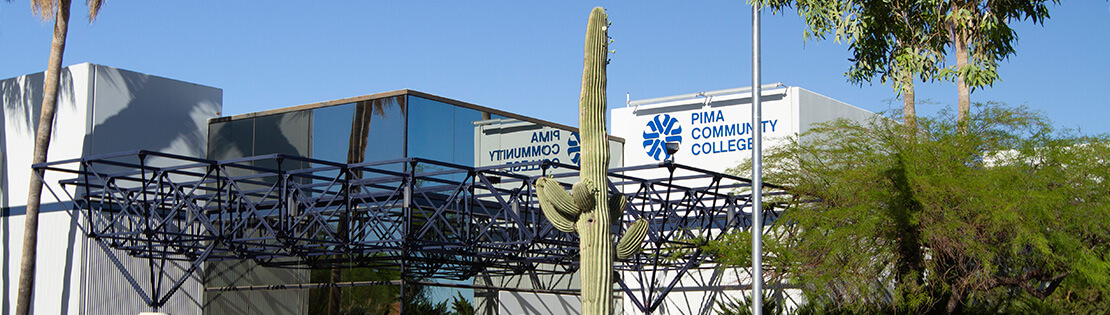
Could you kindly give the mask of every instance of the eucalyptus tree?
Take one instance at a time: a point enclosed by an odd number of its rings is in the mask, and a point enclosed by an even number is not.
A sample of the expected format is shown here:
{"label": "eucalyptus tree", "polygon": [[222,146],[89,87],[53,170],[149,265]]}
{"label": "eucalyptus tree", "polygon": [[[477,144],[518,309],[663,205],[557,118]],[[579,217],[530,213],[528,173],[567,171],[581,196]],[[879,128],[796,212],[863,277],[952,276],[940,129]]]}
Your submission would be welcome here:
{"label": "eucalyptus tree", "polygon": [[944,62],[943,37],[933,22],[939,19],[940,11],[928,1],[914,0],[764,0],[759,4],[773,8],[776,12],[787,7],[795,6],[808,27],[803,34],[805,40],[824,40],[831,36],[834,41],[847,43],[853,54],[851,66],[845,75],[851,83],[860,84],[878,79],[882,83],[889,83],[903,98],[903,120],[910,130],[916,128],[916,118],[914,86],[917,81],[927,82],[938,78]]}
{"label": "eucalyptus tree", "polygon": [[[55,23],[49,58],[44,81],[44,95],[35,140],[32,163],[45,163],[50,142],[59,88],[59,79],[67,34],[71,0],[31,0],[33,12],[46,20],[53,19]],[[34,283],[37,242],[38,220],[42,187],[41,174],[30,176],[30,182],[25,219],[24,239],[21,258],[20,276],[18,282],[18,289],[16,314],[24,315],[29,313]],[[88,0],[89,20],[94,20],[103,4],[103,0]]]}
{"label": "eucalyptus tree", "polygon": [[[997,70],[999,62],[1014,54],[1015,50],[1013,44],[1017,39],[1016,31],[1009,24],[1016,20],[1030,20],[1036,24],[1042,24],[1049,16],[1047,6],[1048,0],[995,1],[983,0],[930,0],[934,2],[941,14],[938,23],[947,33],[948,39],[946,45],[953,49],[956,66],[948,69],[947,76],[956,82],[958,93],[958,121],[961,126],[961,131],[966,132],[969,119],[971,102],[970,95],[974,88],[992,85],[1000,77]],[[1050,0],[1057,5],[1060,0]]]}
{"label": "eucalyptus tree", "polygon": [[[869,122],[839,121],[825,123],[773,150],[763,158],[766,181],[787,185],[797,197],[772,201],[789,205],[780,220],[793,236],[771,242],[769,262],[805,293],[809,311],[859,313],[1103,313],[1110,300],[1110,227],[1110,140],[1107,136],[1082,136],[1056,131],[1042,115],[1028,110],[987,104],[977,107],[964,129],[950,110],[935,118],[921,117],[915,139],[906,138],[905,127],[888,118],[877,118]],[[744,243],[727,242],[713,246],[720,256],[743,256],[748,254],[729,250],[743,247]]]}
{"label": "eucalyptus tree", "polygon": [[871,17],[860,21],[857,29],[850,33],[856,39],[849,42],[854,53],[853,63],[846,75],[852,83],[860,84],[871,81],[877,75],[882,83],[891,83],[901,96],[903,101],[903,121],[910,133],[917,128],[916,117],[915,82],[928,82],[936,79],[941,69],[938,61],[943,59],[942,38],[928,22],[935,19],[938,12],[922,1],[910,0],[876,1],[870,0],[861,6],[858,15]]}
{"label": "eucalyptus tree", "polygon": [[[1016,31],[1010,26],[1012,22],[1026,19],[1041,25],[1048,16],[1047,2],[1060,3],[1056,0],[990,1],[986,0],[756,0],[758,4],[778,10],[794,6],[807,25],[806,38],[823,39],[831,33],[836,41],[847,41],[852,51],[853,66],[846,74],[852,82],[859,83],[872,80],[877,74],[882,82],[891,81],[903,96],[907,121],[912,127],[913,109],[913,84],[917,78],[924,81],[939,79],[956,82],[958,95],[958,121],[966,133],[971,103],[970,95],[974,88],[990,86],[999,79],[998,64],[1016,52],[1013,45],[1017,38]],[[955,66],[948,66],[948,58],[955,59]]]}

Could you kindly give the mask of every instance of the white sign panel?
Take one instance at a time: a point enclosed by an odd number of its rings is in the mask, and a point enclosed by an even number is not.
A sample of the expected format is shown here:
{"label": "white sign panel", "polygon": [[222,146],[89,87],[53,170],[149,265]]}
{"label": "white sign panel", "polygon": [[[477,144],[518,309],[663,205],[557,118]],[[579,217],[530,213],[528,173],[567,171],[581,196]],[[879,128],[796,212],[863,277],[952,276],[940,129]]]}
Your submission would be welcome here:
{"label": "white sign panel", "polygon": [[[509,164],[520,164],[529,162],[546,161],[568,164],[578,164],[580,151],[579,140],[577,133],[524,121],[510,120],[492,120],[479,123],[475,128],[476,167]],[[523,165],[509,169],[509,171],[533,176],[542,174],[541,165]]]}
{"label": "white sign panel", "polygon": [[787,99],[779,98],[763,102],[762,122],[751,123],[751,105],[747,103],[728,102],[712,103],[707,105],[697,104],[667,106],[663,105],[644,108],[627,107],[613,110],[612,126],[614,135],[625,138],[627,142],[625,149],[625,163],[630,166],[663,162],[669,156],[664,149],[665,142],[678,142],[681,148],[675,155],[676,163],[722,172],[751,158],[754,128],[762,128],[765,148],[774,144],[776,139],[781,139],[794,134],[796,129],[792,107]]}

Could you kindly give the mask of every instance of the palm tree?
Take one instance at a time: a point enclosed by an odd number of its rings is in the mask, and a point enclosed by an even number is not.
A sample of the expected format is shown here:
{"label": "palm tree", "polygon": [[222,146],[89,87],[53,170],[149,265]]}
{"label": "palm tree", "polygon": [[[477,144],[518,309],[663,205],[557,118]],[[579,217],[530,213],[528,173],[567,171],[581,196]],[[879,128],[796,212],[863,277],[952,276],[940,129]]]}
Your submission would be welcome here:
{"label": "palm tree", "polygon": [[[54,18],[55,24],[49,59],[44,82],[44,94],[33,153],[33,164],[46,162],[46,156],[50,141],[55,114],[62,60],[67,34],[71,0],[31,0],[33,11],[44,19]],[[24,238],[18,287],[16,314],[24,315],[29,313],[34,282],[37,242],[38,218],[42,188],[41,173],[31,176],[25,219]],[[103,0],[87,0],[90,22],[96,17],[103,3]]]}
{"label": "palm tree", "polygon": [[[384,118],[386,114],[386,108],[396,105],[404,112],[405,100],[404,95],[395,97],[385,98],[357,102],[352,122],[348,150],[347,163],[360,163],[365,161],[371,122],[374,115]],[[340,313],[341,305],[341,288],[333,286],[329,289],[328,302],[328,315],[336,315]],[[348,219],[345,215],[341,215],[337,230],[342,237],[346,237],[348,230]],[[330,280],[333,284],[342,281],[342,269],[338,267],[331,268]],[[362,170],[352,170],[353,178],[362,178]]]}

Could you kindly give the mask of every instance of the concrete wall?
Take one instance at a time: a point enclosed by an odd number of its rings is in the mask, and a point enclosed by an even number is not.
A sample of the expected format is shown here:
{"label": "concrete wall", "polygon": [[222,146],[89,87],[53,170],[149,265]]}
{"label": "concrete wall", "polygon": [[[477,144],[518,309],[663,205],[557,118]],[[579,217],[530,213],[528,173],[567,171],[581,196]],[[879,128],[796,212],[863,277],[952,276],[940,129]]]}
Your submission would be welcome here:
{"label": "concrete wall", "polygon": [[[567,294],[540,293],[506,290],[476,289],[474,303],[477,314],[581,314],[581,298],[577,295]],[[577,292],[580,287],[578,273],[541,273],[531,274],[526,272],[518,275],[507,275],[497,276],[485,274],[480,274],[474,278],[474,285],[502,288],[554,290]],[[539,267],[545,269],[552,267],[544,265]]]}
{"label": "concrete wall", "polygon": [[[222,108],[222,90],[110,67],[85,63],[63,68],[59,100],[48,160],[53,161],[121,151],[143,149],[203,157],[207,141],[205,135],[207,119],[219,116]],[[81,221],[72,216],[45,190],[40,218],[34,313],[123,314],[149,310],[123,275],[130,274],[140,283],[148,283],[149,266],[146,262],[103,248],[83,236]],[[0,314],[7,314],[14,310],[22,242],[24,216],[34,138],[42,97],[43,73],[38,73],[0,81],[3,117],[0,124],[0,209],[3,213],[0,219],[0,283],[4,293],[0,298]],[[199,312],[200,284],[193,277],[162,311],[184,314]],[[45,183],[56,189],[58,178],[49,173]]]}

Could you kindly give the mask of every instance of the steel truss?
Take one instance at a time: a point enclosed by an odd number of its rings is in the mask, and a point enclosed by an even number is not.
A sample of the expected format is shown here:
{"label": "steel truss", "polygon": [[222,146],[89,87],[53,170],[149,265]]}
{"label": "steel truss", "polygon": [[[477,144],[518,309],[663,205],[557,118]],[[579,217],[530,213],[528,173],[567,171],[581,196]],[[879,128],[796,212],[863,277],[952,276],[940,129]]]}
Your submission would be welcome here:
{"label": "steel truss", "polygon": [[[577,235],[557,231],[543,217],[532,185],[536,177],[512,172],[524,168],[540,169],[569,188],[577,173],[575,165],[540,162],[482,167],[473,167],[417,158],[348,164],[277,154],[218,161],[147,151],[141,151],[37,164],[36,173],[63,180],[47,188],[80,219],[83,232],[103,246],[149,261],[151,282],[142,286],[121,268],[137,292],[152,307],[161,307],[204,262],[248,259],[265,266],[297,268],[366,267],[400,271],[403,279],[468,279],[493,276],[550,275],[554,279],[572,274],[578,269]],[[751,224],[750,180],[679,164],[669,163],[611,169],[610,190],[629,199],[617,236],[632,220],[647,218],[651,227],[644,250],[633,258],[616,263],[618,286],[643,313],[654,312],[685,274],[714,266],[713,258],[699,246],[732,231],[747,229]],[[785,196],[785,192],[777,186],[765,185],[765,196]],[[764,213],[770,223],[783,209],[768,208]],[[187,265],[185,274],[167,272],[168,267]]]}

